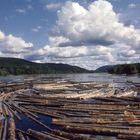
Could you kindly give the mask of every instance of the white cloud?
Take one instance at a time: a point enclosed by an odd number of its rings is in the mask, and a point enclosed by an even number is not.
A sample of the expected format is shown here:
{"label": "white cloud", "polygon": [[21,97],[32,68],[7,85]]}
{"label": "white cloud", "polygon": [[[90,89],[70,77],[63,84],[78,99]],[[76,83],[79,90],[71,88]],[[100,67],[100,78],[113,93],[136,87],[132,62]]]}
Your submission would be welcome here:
{"label": "white cloud", "polygon": [[[83,55],[86,56],[92,56],[92,58],[96,58],[96,62],[94,59],[93,63],[97,63],[98,61],[99,60],[106,61],[107,64],[120,62],[119,60],[121,52],[123,51],[128,52],[126,56],[123,57],[131,57],[131,59],[133,59],[132,55],[135,55],[134,51],[136,51],[140,49],[140,30],[135,28],[133,25],[127,26],[120,21],[119,16],[113,9],[113,6],[108,1],[104,0],[99,0],[92,3],[86,8],[80,5],[76,2],[67,1],[58,12],[58,20],[56,21],[56,25],[52,31],[53,31],[53,33],[50,40],[49,39],[51,48],[56,47],[60,48],[62,52],[65,49],[61,49],[66,47],[68,52],[73,51],[67,47],[72,46],[70,47],[76,48],[80,46],[82,46],[86,47],[87,52]],[[61,53],[61,57],[65,56],[65,54]],[[53,57],[58,54],[53,53]],[[72,54],[71,57],[75,57]],[[136,61],[136,56],[134,60]],[[53,50],[57,52],[55,49]],[[138,58],[137,61],[139,61]]]}
{"label": "white cloud", "polygon": [[48,10],[58,10],[62,5],[62,3],[49,3],[51,4],[47,4],[46,7]]}
{"label": "white cloud", "polygon": [[5,35],[1,30],[0,32],[0,41],[4,40],[5,36]]}
{"label": "white cloud", "polygon": [[16,12],[21,14],[25,14],[26,12],[26,10],[24,9],[16,9]]}
{"label": "white cloud", "polygon": [[49,57],[62,58],[60,57],[65,58],[76,57],[80,57],[88,54],[88,52],[87,48],[83,46],[74,48],[75,47],[69,47],[71,46],[62,48],[56,47],[51,47],[47,45],[42,48],[36,51],[36,50],[33,52],[32,52],[25,57],[30,57],[34,58],[35,57],[42,56],[43,58],[43,60],[46,56]]}
{"label": "white cloud", "polygon": [[20,58],[18,57],[23,57],[24,53],[28,53],[29,51],[33,46],[34,45],[30,42],[28,42],[28,43],[24,41],[21,37],[16,37],[11,34],[10,35],[6,35],[2,32],[0,30],[0,47],[1,57],[2,55],[6,57],[7,56],[16,57]]}
{"label": "white cloud", "polygon": [[132,3],[128,5],[128,8],[135,8],[137,5],[133,3]]}
{"label": "white cloud", "polygon": [[56,35],[57,34],[69,39],[73,44],[76,42],[88,44],[94,44],[101,43],[106,45],[115,42],[124,42],[129,45],[134,45],[132,46],[138,47],[140,44],[140,31],[135,29],[133,25],[128,27],[119,21],[119,17],[118,16],[113,10],[112,4],[108,2],[103,0],[99,0],[94,2],[86,9],[78,4],[79,3],[70,2],[66,2],[66,3],[58,13],[58,19],[56,27],[57,31]]}

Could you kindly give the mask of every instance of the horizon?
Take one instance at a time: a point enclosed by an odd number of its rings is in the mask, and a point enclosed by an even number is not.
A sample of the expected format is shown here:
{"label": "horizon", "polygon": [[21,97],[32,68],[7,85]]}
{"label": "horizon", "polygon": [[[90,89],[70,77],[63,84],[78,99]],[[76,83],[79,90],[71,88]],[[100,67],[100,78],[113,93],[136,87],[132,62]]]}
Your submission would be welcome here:
{"label": "horizon", "polygon": [[[56,63],[46,62],[35,62],[21,58],[9,57],[0,57],[0,58],[4,58],[5,60],[5,58],[14,59],[18,59],[23,60],[29,62],[31,62],[39,64],[57,64],[60,65],[58,64],[66,65],[74,66],[75,65],[71,65],[72,64],[68,64],[61,62]],[[75,66],[79,67],[80,68],[86,69],[86,70],[91,71],[95,71],[100,68],[106,66],[112,66],[119,65],[132,64],[138,64],[139,63],[140,65],[140,62],[136,62],[134,63],[120,63],[112,65],[102,65],[98,67],[95,69],[88,69],[81,67],[76,65]]]}
{"label": "horizon", "polygon": [[140,9],[140,0],[73,0],[69,1],[65,0],[53,0],[55,1],[47,0],[39,0],[35,1],[31,0],[21,0],[23,1],[15,0],[0,0],[0,7],[1,10],[0,15],[0,57],[4,57],[19,58],[34,62],[43,63],[56,63],[67,64],[81,67],[86,69],[93,70],[105,65],[110,65],[130,63],[140,63],[140,15],[139,17]]}

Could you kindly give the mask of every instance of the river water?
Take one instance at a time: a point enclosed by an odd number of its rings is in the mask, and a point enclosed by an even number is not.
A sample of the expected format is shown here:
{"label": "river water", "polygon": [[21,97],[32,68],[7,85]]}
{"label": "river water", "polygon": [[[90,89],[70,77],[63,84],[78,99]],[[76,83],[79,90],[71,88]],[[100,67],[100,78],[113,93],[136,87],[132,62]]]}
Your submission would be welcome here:
{"label": "river water", "polygon": [[113,75],[105,73],[87,73],[85,74],[50,74],[34,75],[27,75],[11,76],[13,75],[7,76],[0,76],[0,82],[9,82],[7,83],[14,82],[21,82],[33,80],[49,80],[47,81],[52,80],[65,80],[77,82],[87,82],[91,81],[102,82],[107,82],[111,83],[112,82],[116,82],[125,83],[127,81],[132,81],[138,83],[140,83],[140,76],[136,75],[127,76],[125,75]]}

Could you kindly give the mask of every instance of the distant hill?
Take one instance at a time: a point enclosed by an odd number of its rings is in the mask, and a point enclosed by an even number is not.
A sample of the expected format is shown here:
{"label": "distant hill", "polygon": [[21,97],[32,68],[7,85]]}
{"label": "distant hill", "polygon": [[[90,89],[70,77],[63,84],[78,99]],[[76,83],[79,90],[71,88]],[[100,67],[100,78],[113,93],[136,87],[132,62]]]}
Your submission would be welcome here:
{"label": "distant hill", "polygon": [[94,71],[95,72],[100,73],[103,72],[101,73],[106,72],[112,74],[128,74],[126,75],[133,74],[140,74],[140,63],[135,63],[133,64],[125,64],[111,65],[107,65],[99,68]]}
{"label": "distant hill", "polygon": [[97,73],[108,73],[108,70],[114,67],[112,66],[114,65],[108,65],[100,67],[93,72]]}
{"label": "distant hill", "polygon": [[23,59],[13,58],[6,58],[0,57],[0,75],[12,75],[29,74],[48,74],[65,73],[84,73],[91,72],[87,70],[76,66],[73,66],[65,64],[46,63],[36,63],[28,61]]}

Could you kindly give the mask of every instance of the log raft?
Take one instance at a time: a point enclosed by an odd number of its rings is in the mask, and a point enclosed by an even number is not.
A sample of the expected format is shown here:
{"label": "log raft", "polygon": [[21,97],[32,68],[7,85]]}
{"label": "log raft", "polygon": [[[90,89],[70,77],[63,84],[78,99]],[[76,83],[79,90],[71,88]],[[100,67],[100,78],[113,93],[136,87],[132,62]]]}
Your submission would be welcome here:
{"label": "log raft", "polygon": [[[94,140],[99,139],[100,135],[104,139],[108,139],[111,137],[117,140],[123,139],[126,140],[135,140],[140,139],[140,97],[121,96],[123,91],[117,95],[113,95],[113,92],[110,86],[105,84],[87,83],[58,82],[52,82],[51,85],[48,81],[47,83],[43,83],[43,86],[49,86],[44,89],[38,89],[34,87],[42,84],[37,82],[32,88],[30,83],[21,83],[16,85],[16,83],[11,84],[1,85],[0,104],[0,112],[1,116],[0,125],[0,139],[5,140],[23,140],[27,139],[50,140]],[[30,124],[24,128],[24,120],[28,120]],[[37,128],[30,127],[36,123]],[[124,89],[126,96],[126,89]],[[47,120],[42,120],[45,118]]]}

